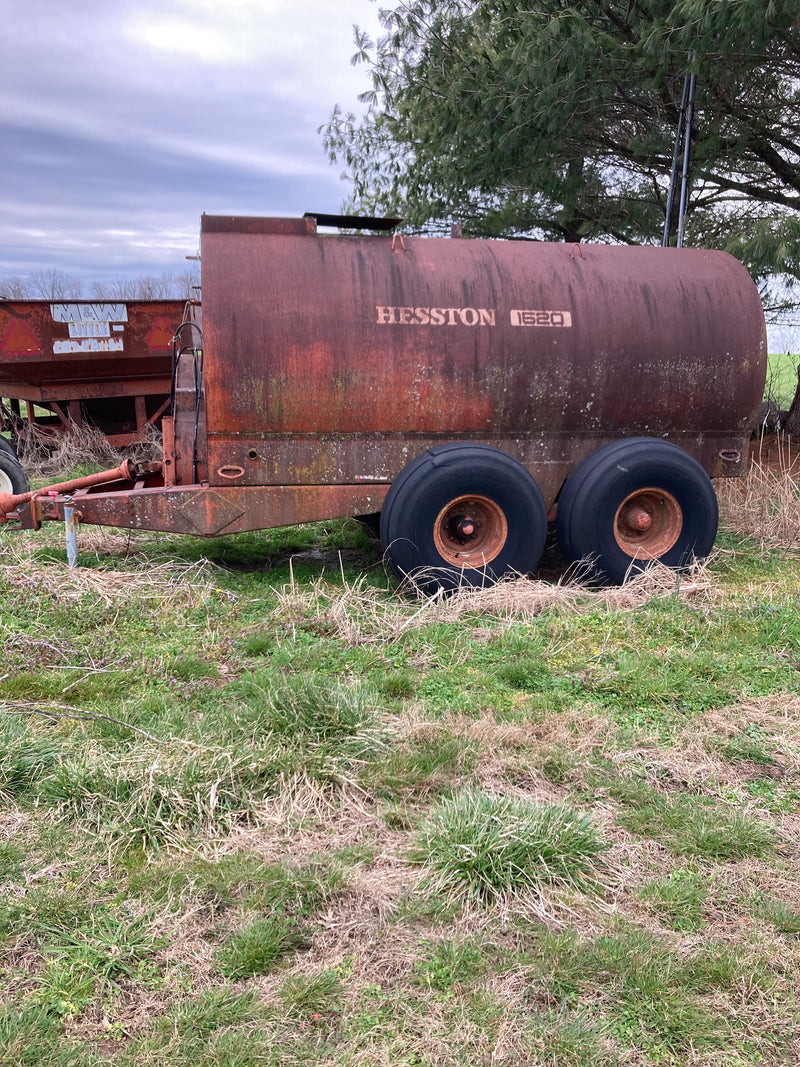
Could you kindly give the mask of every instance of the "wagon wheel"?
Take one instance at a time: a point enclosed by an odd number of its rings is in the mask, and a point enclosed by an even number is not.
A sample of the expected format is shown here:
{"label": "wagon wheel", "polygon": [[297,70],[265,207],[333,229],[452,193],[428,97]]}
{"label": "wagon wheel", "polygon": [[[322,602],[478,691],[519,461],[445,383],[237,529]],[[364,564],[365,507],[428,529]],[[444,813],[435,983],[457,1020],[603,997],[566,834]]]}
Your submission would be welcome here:
{"label": "wagon wheel", "polygon": [[18,460],[18,456],[14,445],[10,439],[1,435],[0,436],[0,451],[4,452],[12,457],[13,459]]}
{"label": "wagon wheel", "polygon": [[536,566],[543,550],[547,527],[546,511],[541,492],[529,471],[510,455],[488,445],[471,443],[446,445],[429,450],[406,467],[394,481],[385,500],[381,518],[381,539],[385,558],[399,578],[410,577],[425,593],[434,593],[439,589],[489,585],[511,572],[528,573]]}
{"label": "wagon wheel", "polygon": [[27,475],[14,454],[4,448],[0,447],[0,492],[16,494],[29,492],[30,486]]}
{"label": "wagon wheel", "polygon": [[629,438],[600,448],[580,463],[566,481],[558,500],[557,529],[562,550],[569,560],[589,559],[598,577],[612,583],[621,583],[628,574],[642,570],[649,561],[657,560],[671,567],[681,567],[709,554],[718,528],[718,505],[711,481],[702,466],[691,455],[672,443],[652,438]]}

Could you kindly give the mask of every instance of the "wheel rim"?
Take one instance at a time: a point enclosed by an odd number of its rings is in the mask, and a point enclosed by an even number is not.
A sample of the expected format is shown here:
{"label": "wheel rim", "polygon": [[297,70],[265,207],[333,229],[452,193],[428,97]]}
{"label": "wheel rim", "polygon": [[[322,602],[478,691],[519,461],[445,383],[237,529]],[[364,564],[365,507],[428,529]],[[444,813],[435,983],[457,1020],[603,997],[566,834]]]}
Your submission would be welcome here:
{"label": "wheel rim", "polygon": [[14,488],[8,474],[0,466],[0,492],[12,494],[14,493]]}
{"label": "wheel rim", "polygon": [[484,566],[496,558],[506,543],[508,532],[507,520],[503,511],[492,499],[483,496],[465,495],[451,501],[439,512],[434,525],[434,543],[439,554],[448,564],[462,568],[475,568]]}
{"label": "wheel rim", "polygon": [[683,514],[679,503],[673,495],[659,488],[643,488],[629,495],[618,508],[614,520],[614,537],[619,548],[628,555],[637,559],[659,559],[676,544],[683,528]]}

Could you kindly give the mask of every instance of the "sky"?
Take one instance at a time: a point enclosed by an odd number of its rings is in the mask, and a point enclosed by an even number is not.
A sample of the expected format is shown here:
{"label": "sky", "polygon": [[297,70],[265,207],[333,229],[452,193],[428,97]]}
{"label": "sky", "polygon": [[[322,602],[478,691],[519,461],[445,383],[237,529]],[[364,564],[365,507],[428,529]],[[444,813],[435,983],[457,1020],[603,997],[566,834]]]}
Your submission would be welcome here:
{"label": "sky", "polygon": [[[363,111],[357,95],[370,87],[367,68],[351,65],[354,23],[375,37],[380,31],[377,3],[365,0],[0,0],[0,276],[0,280],[55,270],[88,285],[187,270],[186,256],[198,251],[200,214],[301,216],[305,211],[337,213],[349,191],[337,165],[330,165],[318,130],[338,103],[345,110]],[[771,350],[798,350],[798,329],[770,329]]]}
{"label": "sky", "polygon": [[337,213],[349,188],[328,160],[317,128],[327,121],[335,104],[359,112],[358,93],[370,88],[365,67],[351,67],[354,22],[375,36],[379,29],[376,3],[365,0],[0,0],[0,279],[55,269],[87,282],[186,270],[185,256],[197,252],[201,213],[298,216],[307,211]]}

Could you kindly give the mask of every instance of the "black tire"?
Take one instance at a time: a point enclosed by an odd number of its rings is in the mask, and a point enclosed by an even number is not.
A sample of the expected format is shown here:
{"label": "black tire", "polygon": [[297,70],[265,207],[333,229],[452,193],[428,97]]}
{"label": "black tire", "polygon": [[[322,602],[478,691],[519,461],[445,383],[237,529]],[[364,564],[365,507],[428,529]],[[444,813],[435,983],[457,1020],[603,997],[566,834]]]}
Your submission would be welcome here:
{"label": "black tire", "polygon": [[15,456],[10,454],[6,449],[0,448],[0,492],[16,494],[25,493],[30,490],[29,480],[24,470]]}
{"label": "black tire", "polygon": [[18,456],[14,445],[10,439],[0,435],[0,450],[11,456],[16,460],[18,460]]}
{"label": "black tire", "polygon": [[400,579],[410,578],[419,589],[429,594],[465,586],[485,586],[512,572],[527,574],[536,567],[544,546],[547,529],[547,513],[541,491],[530,473],[516,460],[498,448],[478,443],[456,443],[430,449],[403,469],[391,485],[382,509],[380,531],[384,557]]}
{"label": "black tire", "polygon": [[558,499],[556,522],[561,549],[569,561],[589,560],[598,579],[620,585],[629,574],[641,571],[652,559],[674,568],[686,567],[695,559],[705,558],[712,548],[718,528],[718,503],[710,478],[697,460],[675,444],[654,438],[628,438],[602,447],[582,461],[567,479]]}

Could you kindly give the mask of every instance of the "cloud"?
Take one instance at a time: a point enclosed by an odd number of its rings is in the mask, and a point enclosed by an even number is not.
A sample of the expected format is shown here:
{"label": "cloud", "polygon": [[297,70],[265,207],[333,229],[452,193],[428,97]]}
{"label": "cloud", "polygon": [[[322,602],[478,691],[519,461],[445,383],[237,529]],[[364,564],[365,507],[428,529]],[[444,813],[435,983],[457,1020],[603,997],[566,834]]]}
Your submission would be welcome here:
{"label": "cloud", "polygon": [[[208,69],[229,69],[237,79],[268,69],[273,80],[273,91],[291,93],[292,97],[310,98],[323,87],[333,88],[351,80],[345,68],[351,45],[351,27],[355,17],[368,16],[371,23],[376,22],[376,8],[361,1],[354,3],[325,3],[291,0],[227,0],[224,4],[210,0],[167,0],[166,3],[138,5],[128,13],[122,24],[122,32],[131,46],[159,57],[170,55]],[[333,53],[346,61],[337,69],[329,63]]]}
{"label": "cloud", "polygon": [[[133,273],[179,268],[184,255],[193,253],[198,245],[199,218],[203,212],[225,214],[299,214],[308,209],[322,209],[341,193],[334,173],[295,175],[289,186],[284,175],[268,168],[244,167],[237,159],[211,156],[207,158],[168,148],[152,149],[144,156],[138,145],[121,142],[102,143],[68,134],[51,133],[44,141],[36,131],[0,124],[0,138],[10,159],[30,178],[23,192],[0,200],[0,218],[5,219],[0,247],[0,276],[27,273],[19,264],[36,262],[35,270],[54,266],[92,279],[125,269],[127,260]],[[54,176],[58,176],[59,191],[54,191]]]}
{"label": "cloud", "polygon": [[6,276],[55,267],[91,279],[113,271],[147,272],[183,268],[178,258],[196,248],[200,212],[296,215],[307,209],[336,211],[346,189],[328,165],[317,130],[337,102],[351,108],[366,83],[365,73],[351,69],[352,23],[376,24],[377,8],[367,0],[224,0],[115,0],[73,0],[69,7],[47,0],[20,5],[0,0],[0,17],[14,29],[0,38],[0,137],[4,150],[0,205],[0,274]]}
{"label": "cloud", "polygon": [[275,40],[282,35],[276,29],[286,12],[283,3],[229,2],[223,5],[179,1],[166,10],[163,5],[139,8],[129,14],[123,26],[123,32],[131,45],[162,55],[170,55],[208,66],[248,66],[269,55],[278,53]]}

